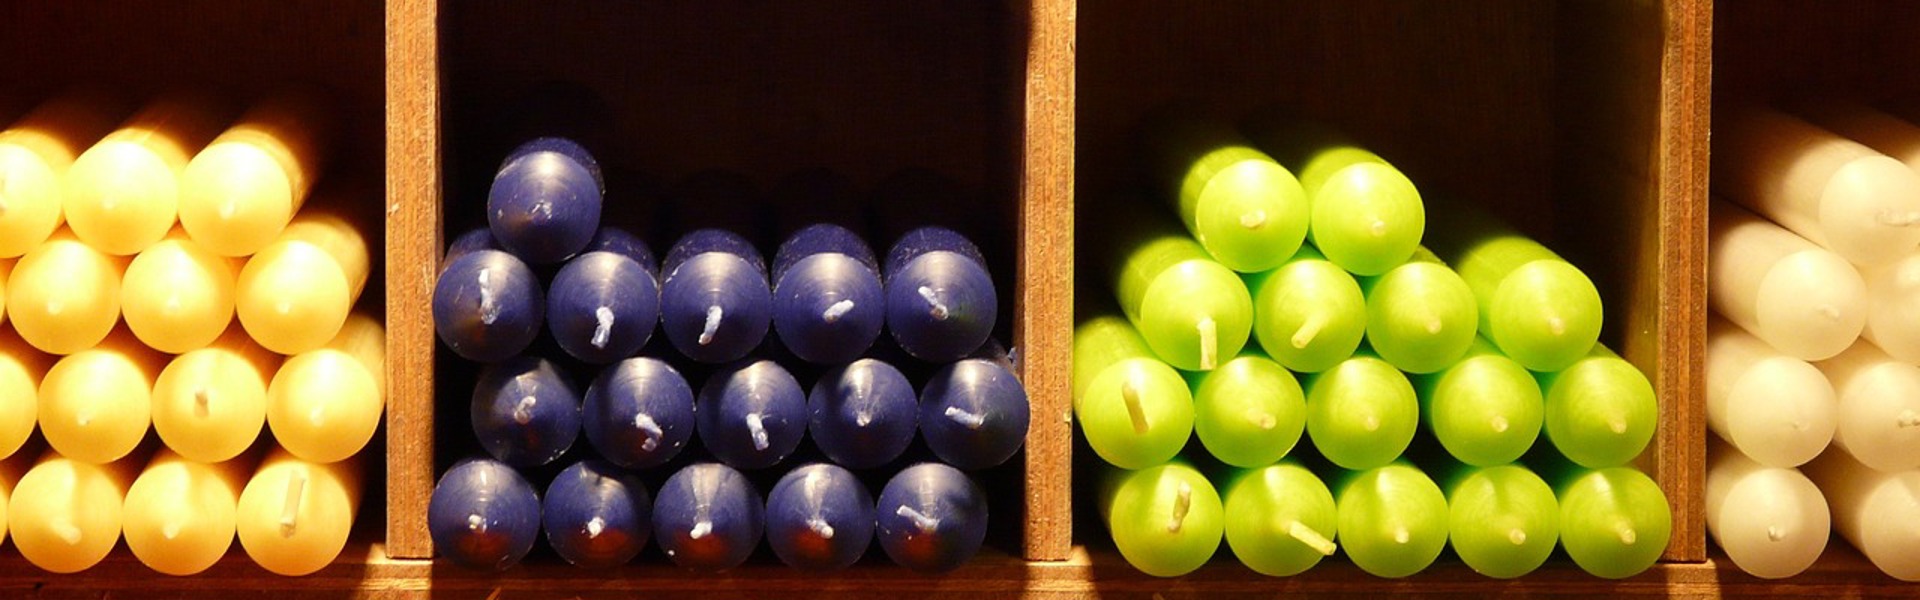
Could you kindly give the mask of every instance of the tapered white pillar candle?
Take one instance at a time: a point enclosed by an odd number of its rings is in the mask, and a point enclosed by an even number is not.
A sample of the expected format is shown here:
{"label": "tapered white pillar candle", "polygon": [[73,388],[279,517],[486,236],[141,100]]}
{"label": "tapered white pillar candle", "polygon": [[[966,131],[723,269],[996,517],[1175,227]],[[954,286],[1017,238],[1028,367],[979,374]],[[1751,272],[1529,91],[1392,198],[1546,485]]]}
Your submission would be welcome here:
{"label": "tapered white pillar candle", "polygon": [[1905,581],[1920,581],[1920,470],[1876,471],[1836,448],[1827,452],[1804,467],[1803,472],[1818,486],[1830,505],[1834,530],[1889,576]]}
{"label": "tapered white pillar candle", "polygon": [[1805,360],[1825,360],[1846,349],[1858,337],[1867,319],[1866,287],[1857,270],[1837,254],[1824,250],[1798,235],[1725,201],[1711,202],[1708,279],[1710,308],[1787,354]]}
{"label": "tapered white pillar candle", "polygon": [[1920,247],[1920,175],[1897,160],[1799,119],[1771,109],[1744,107],[1716,112],[1711,170],[1714,188],[1731,199],[1860,265],[1886,264]]}
{"label": "tapered white pillar candle", "polygon": [[83,242],[112,255],[132,255],[161,240],[177,221],[179,178],[191,158],[225,127],[232,116],[223,101],[203,94],[175,93],[155,99],[74,160],[66,175],[63,208],[68,224]]}
{"label": "tapered white pillar candle", "polygon": [[1837,396],[1837,429],[1833,440],[1835,445],[1871,468],[1884,471],[1906,470],[1920,467],[1920,367],[1895,359],[1864,340],[1836,357],[1816,364],[1830,379]]}
{"label": "tapered white pillar candle", "polygon": [[1796,469],[1766,466],[1752,460],[1733,447],[1719,442],[1709,444],[1706,505],[1708,530],[1714,540],[1743,571],[1761,578],[1780,578],[1798,574],[1810,566],[1826,548],[1831,524],[1828,503],[1814,483]]}
{"label": "tapered white pillar candle", "polygon": [[1706,358],[1708,429],[1760,464],[1775,467],[1793,467],[1805,463],[1825,450],[1833,438],[1836,426],[1836,396],[1825,374],[1807,362],[1778,352],[1766,343],[1716,314],[1709,319]]}

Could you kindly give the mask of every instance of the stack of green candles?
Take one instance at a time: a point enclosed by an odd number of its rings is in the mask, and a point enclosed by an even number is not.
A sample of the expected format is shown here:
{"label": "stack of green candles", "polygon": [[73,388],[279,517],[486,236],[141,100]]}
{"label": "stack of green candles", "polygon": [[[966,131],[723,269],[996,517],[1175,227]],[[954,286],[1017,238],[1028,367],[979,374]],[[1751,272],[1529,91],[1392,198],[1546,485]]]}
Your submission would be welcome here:
{"label": "stack of green candles", "polygon": [[[1448,207],[1428,237],[1426,205],[1411,180],[1380,156],[1316,127],[1257,118],[1241,129],[1201,116],[1164,114],[1151,118],[1142,141],[1152,201],[1124,198],[1094,217],[1093,271],[1104,294],[1083,294],[1074,341],[1073,406],[1089,448],[1109,465],[1096,505],[1122,557],[1151,576],[1181,576],[1209,562],[1223,539],[1244,565],[1266,575],[1300,574],[1337,551],[1378,577],[1400,577],[1423,571],[1449,544],[1465,565],[1492,578],[1518,577],[1539,567],[1558,545],[1588,573],[1623,578],[1650,567],[1667,545],[1671,517],[1663,491],[1629,464],[1650,442],[1658,413],[1652,388],[1643,373],[1598,342],[1602,313],[1598,290],[1582,272],[1543,245],[1465,207]],[[1408,452],[1417,437],[1433,440],[1434,452]]]}

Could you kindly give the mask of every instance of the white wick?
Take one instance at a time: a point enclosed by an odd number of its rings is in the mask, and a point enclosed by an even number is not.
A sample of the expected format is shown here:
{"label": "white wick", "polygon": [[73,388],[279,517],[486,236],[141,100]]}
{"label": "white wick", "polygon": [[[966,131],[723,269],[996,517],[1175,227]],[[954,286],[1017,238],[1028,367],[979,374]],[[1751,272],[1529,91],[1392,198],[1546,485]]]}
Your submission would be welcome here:
{"label": "white wick", "polygon": [[205,417],[210,415],[210,402],[211,390],[203,386],[196,389],[193,395],[194,401],[194,412],[196,416]]}
{"label": "white wick", "polygon": [[534,395],[526,395],[516,405],[511,413],[511,417],[514,422],[521,425],[526,425],[532,422],[534,416],[533,411],[538,401]]}
{"label": "white wick", "polygon": [[1393,529],[1392,539],[1395,544],[1407,544],[1410,540],[1410,532],[1406,527],[1400,526]]}
{"label": "white wick", "polygon": [[856,307],[855,301],[848,299],[843,299],[827,307],[822,313],[821,317],[823,321],[830,324],[835,323]]}
{"label": "white wick", "polygon": [[1771,525],[1766,530],[1766,534],[1769,540],[1776,542],[1783,540],[1786,535],[1785,531],[1779,525]]}
{"label": "white wick", "polygon": [[467,528],[471,531],[484,534],[487,530],[486,520],[480,514],[472,513],[467,517]]}
{"label": "white wick", "polygon": [[1547,326],[1551,335],[1558,336],[1565,335],[1567,328],[1565,320],[1560,315],[1554,315],[1547,318]]}
{"label": "white wick", "polygon": [[1243,228],[1250,229],[1257,229],[1265,225],[1268,220],[1268,214],[1263,210],[1255,210],[1240,216],[1239,223]]}
{"label": "white wick", "polygon": [[1289,341],[1291,346],[1296,349],[1305,349],[1315,338],[1324,327],[1329,319],[1326,313],[1322,311],[1316,311],[1299,327]]}
{"label": "white wick", "polygon": [[238,204],[237,199],[229,195],[221,205],[218,212],[218,217],[222,220],[231,220],[237,212]]}
{"label": "white wick", "polygon": [[951,406],[946,408],[943,414],[951,420],[971,430],[979,430],[984,424],[984,416],[980,414],[968,411],[956,406]]}
{"label": "white wick", "polygon": [[703,518],[696,522],[689,532],[689,538],[697,540],[705,537],[712,532],[712,524],[710,520]]}
{"label": "white wick", "polygon": [[923,532],[932,532],[939,526],[939,519],[921,512],[909,506],[901,505],[895,512],[896,515],[906,518],[913,522],[914,526]]}
{"label": "white wick", "polygon": [[1634,545],[1637,541],[1637,535],[1631,524],[1623,520],[1616,525],[1616,528],[1619,539],[1623,544],[1630,545]]}
{"label": "white wick", "polygon": [[1324,556],[1331,556],[1337,549],[1336,543],[1300,521],[1293,520],[1288,522],[1286,529],[1288,536],[1306,545],[1310,548]]}
{"label": "white wick", "polygon": [[696,342],[704,347],[712,342],[718,330],[725,311],[718,305],[708,306],[702,331]]}
{"label": "white wick", "polygon": [[295,469],[289,477],[283,508],[283,512],[279,521],[279,529],[282,537],[290,537],[295,533],[296,522],[301,500],[306,482],[305,474],[301,471]]}
{"label": "white wick", "polygon": [[664,432],[657,422],[649,415],[645,413],[640,413],[635,416],[633,421],[635,428],[646,434],[640,445],[642,450],[650,452],[658,448],[660,440],[664,438]]}
{"label": "white wick", "polygon": [[1369,233],[1376,238],[1385,236],[1388,231],[1389,225],[1385,220],[1377,219],[1370,224]]}
{"label": "white wick", "polygon": [[611,330],[616,317],[610,307],[600,306],[595,309],[596,327],[589,343],[596,349],[604,349],[610,338]]}
{"label": "white wick", "polygon": [[1144,410],[1139,383],[1133,379],[1129,379],[1121,385],[1121,395],[1132,425],[1135,434],[1146,434],[1149,428],[1149,424]]}
{"label": "white wick", "polygon": [[1249,413],[1247,417],[1249,421],[1258,427],[1263,430],[1273,430],[1277,425],[1277,421],[1272,413]]}
{"label": "white wick", "polygon": [[168,519],[162,527],[161,533],[164,539],[169,540],[175,540],[178,536],[183,527],[177,519]]}
{"label": "white wick", "polygon": [[818,536],[823,539],[833,539],[835,532],[833,527],[823,519],[817,516],[807,518],[807,526]]}
{"label": "white wick", "polygon": [[1444,322],[1437,316],[1429,316],[1425,323],[1425,331],[1430,335],[1437,335],[1444,329]]}
{"label": "white wick", "polygon": [[585,526],[585,530],[589,539],[597,538],[605,530],[605,522],[603,518],[599,516],[594,516]]}
{"label": "white wick", "polygon": [[1821,304],[1815,308],[1816,313],[1828,320],[1838,320],[1842,316],[1841,312],[1836,306],[1829,304]]}
{"label": "white wick", "polygon": [[1489,424],[1492,431],[1496,433],[1503,433],[1509,430],[1510,426],[1509,420],[1503,415],[1496,415],[1490,419]]}
{"label": "white wick", "polygon": [[1175,533],[1180,532],[1191,509],[1193,489],[1191,485],[1183,481],[1177,489],[1174,503],[1166,531]]}
{"label": "white wick", "polygon": [[1616,415],[1608,420],[1607,424],[1610,431],[1615,434],[1625,434],[1628,428],[1628,424],[1623,416]]}
{"label": "white wick", "polygon": [[1197,324],[1200,347],[1200,370],[1211,370],[1217,365],[1218,359],[1217,354],[1218,334],[1216,322],[1210,317],[1203,317]]}
{"label": "white wick", "polygon": [[[873,420],[873,415],[870,409],[863,408],[855,412],[855,423],[857,427],[867,427]],[[950,408],[947,410],[951,411],[955,409]]]}
{"label": "white wick", "polygon": [[1509,531],[1508,538],[1509,542],[1515,545],[1523,545],[1527,541],[1528,537],[1525,531],[1518,528],[1514,528]]}
{"label": "white wick", "polygon": [[755,450],[766,451],[770,446],[768,433],[764,425],[762,414],[756,412],[746,415],[745,421],[750,433]]}
{"label": "white wick", "polygon": [[1920,212],[1912,211],[1902,211],[1891,209],[1884,209],[1875,214],[1874,220],[1881,225],[1897,227],[1905,227],[1920,224]]}
{"label": "white wick", "polygon": [[1920,413],[1916,413],[1913,409],[1903,410],[1899,416],[1897,422],[1897,427],[1902,429],[1920,426]]}
{"label": "white wick", "polygon": [[944,321],[948,319],[950,315],[949,307],[941,301],[935,291],[928,286],[920,286],[917,290],[918,295],[929,305],[930,310],[929,314],[937,321]]}
{"label": "white wick", "polygon": [[481,268],[477,275],[477,283],[479,287],[479,307],[481,324],[490,325],[495,323],[501,311],[491,285],[492,274],[490,268]]}

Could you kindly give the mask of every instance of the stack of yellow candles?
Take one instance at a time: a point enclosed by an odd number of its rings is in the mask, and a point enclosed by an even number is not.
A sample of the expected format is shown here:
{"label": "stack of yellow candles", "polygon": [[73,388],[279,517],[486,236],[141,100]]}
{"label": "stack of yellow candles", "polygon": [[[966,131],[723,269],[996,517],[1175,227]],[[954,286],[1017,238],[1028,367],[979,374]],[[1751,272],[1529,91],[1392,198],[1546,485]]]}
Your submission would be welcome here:
{"label": "stack of yellow candles", "polygon": [[[75,92],[48,101],[0,131],[0,458],[0,522],[26,560],[50,572],[73,573],[97,564],[123,537],[136,558],[162,574],[185,575],[205,570],[226,553],[237,536],[246,552],[270,572],[308,574],[330,563],[344,546],[360,497],[356,455],[370,442],[384,408],[384,330],[376,318],[352,312],[372,268],[366,238],[334,201],[307,204],[328,146],[326,108],[318,91],[298,90],[267,97],[237,116],[221,100],[188,92],[163,95],[136,110],[98,92]],[[164,447],[146,445],[150,424]],[[30,444],[36,424],[46,449]]]}

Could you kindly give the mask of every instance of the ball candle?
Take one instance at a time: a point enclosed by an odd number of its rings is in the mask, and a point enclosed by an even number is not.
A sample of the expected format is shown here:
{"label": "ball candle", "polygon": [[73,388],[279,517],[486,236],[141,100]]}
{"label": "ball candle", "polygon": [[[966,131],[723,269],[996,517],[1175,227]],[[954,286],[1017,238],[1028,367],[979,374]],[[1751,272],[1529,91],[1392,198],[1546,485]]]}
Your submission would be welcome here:
{"label": "ball candle", "polygon": [[116,461],[134,451],[146,435],[150,422],[152,385],[166,362],[165,357],[145,347],[123,330],[117,330],[115,334],[95,347],[63,357],[46,372],[39,389],[37,412],[41,432],[53,450],[68,458],[98,464]]}
{"label": "ball candle", "polygon": [[1845,452],[1829,451],[1803,466],[1804,474],[1816,484],[1830,505],[1833,530],[1863,554],[1883,573],[1903,581],[1920,581],[1920,528],[1915,519],[1920,503],[1920,470],[1880,471],[1861,463]]}
{"label": "ball candle", "polygon": [[588,388],[583,403],[581,425],[586,438],[602,457],[619,466],[634,469],[658,466],[672,459],[686,446],[696,428],[694,394],[686,379],[666,362],[653,358],[638,357],[625,360],[603,369]]}
{"label": "ball candle", "polygon": [[[897,459],[910,444],[918,427],[920,410],[919,396],[903,373],[887,362],[872,358],[864,358],[827,371],[815,382],[807,399],[809,416],[808,429],[815,444],[832,462],[852,469],[869,469],[878,467]],[[935,418],[949,418],[942,414]]]}
{"label": "ball candle", "polygon": [[588,363],[606,364],[634,355],[646,344],[659,320],[660,294],[655,273],[642,264],[624,255],[613,252],[596,251],[581,254],[567,261],[554,278],[545,297],[547,327],[565,353]]}
{"label": "ball candle", "polygon": [[1631,467],[1611,467],[1597,470],[1574,469],[1553,478],[1560,509],[1561,544],[1579,568],[1595,576],[1613,579],[1630,577],[1652,567],[1670,541],[1672,516],[1666,496],[1651,478]]}
{"label": "ball candle", "polygon": [[438,276],[433,295],[432,310],[436,332],[441,341],[463,359],[486,363],[506,360],[526,350],[539,332],[544,319],[545,301],[539,280],[527,265],[511,255],[501,251],[481,250],[464,254],[451,260]]}
{"label": "ball candle", "polygon": [[68,93],[47,101],[0,132],[0,258],[18,257],[36,248],[64,223],[64,179],[73,162],[82,152],[109,132],[126,111],[117,98],[96,92]]}
{"label": "ball candle", "polygon": [[918,423],[922,439],[941,462],[966,470],[984,469],[1002,464],[1023,446],[1030,422],[1030,403],[1024,385],[1006,366],[991,360],[974,358],[958,361],[938,370],[929,378],[920,395]]}
{"label": "ball candle", "polygon": [[194,155],[179,176],[178,212],[180,225],[203,247],[220,256],[239,257],[251,255],[270,243],[301,209],[323,167],[335,131],[328,100],[315,90],[288,90],[274,94],[250,107],[239,119]]}
{"label": "ball candle", "polygon": [[1501,349],[1503,353],[1526,368],[1537,371],[1559,370],[1580,359],[1598,339],[1603,319],[1602,301],[1592,281],[1580,270],[1540,243],[1517,233],[1486,215],[1455,209],[1439,220],[1429,242],[1438,256],[1455,268],[1476,297],[1479,332]]}
{"label": "ball candle", "polygon": [[1419,405],[1414,391],[1405,375],[1377,357],[1359,354],[1321,373],[1304,375],[1306,418],[1305,428],[1314,445],[1328,460],[1344,468],[1362,470],[1386,465],[1401,455],[1411,442],[1419,421]]}
{"label": "ball candle", "polygon": [[1548,440],[1567,458],[1580,466],[1592,469],[1622,465],[1639,455],[1651,440],[1659,417],[1659,410],[1651,383],[1639,369],[1619,357],[1603,345],[1596,344],[1587,357],[1558,372],[1535,374],[1544,398],[1544,431]]}
{"label": "ball candle", "polygon": [[1805,360],[1824,360],[1841,352],[1860,335],[1868,317],[1868,289],[1858,270],[1839,255],[1821,248],[1798,235],[1734,205],[1718,200],[1711,203],[1708,276],[1709,308],[1756,335],[1784,353]]}
{"label": "ball candle", "polygon": [[1292,462],[1283,462],[1238,473],[1226,489],[1224,503],[1224,534],[1226,542],[1241,562],[1256,572],[1271,576],[1290,576],[1304,572],[1334,553],[1338,519],[1335,501],[1326,485],[1310,471]]}
{"label": "ball candle", "polygon": [[1147,228],[1136,235],[1121,234],[1124,245],[1114,272],[1120,306],[1159,358],[1182,370],[1210,370],[1240,352],[1251,331],[1253,316],[1252,297],[1236,273],[1211,260],[1202,248],[1185,234],[1157,227],[1149,221],[1156,218],[1145,214],[1128,214],[1127,219],[1147,219],[1115,227]]}
{"label": "ball candle", "polygon": [[541,501],[533,487],[513,468],[490,459],[474,458],[460,461],[439,478],[429,500],[427,522],[436,552],[467,568],[504,570],[518,563],[531,549],[540,532],[542,516]]}
{"label": "ball candle", "polygon": [[278,443],[302,460],[323,463],[339,461],[356,454],[369,443],[381,421],[385,403],[385,328],[365,314],[355,314],[347,320],[338,335],[324,347],[287,358],[274,376],[267,389],[266,421]]}
{"label": "ball candle", "polygon": [[551,264],[563,260],[584,248],[599,227],[605,190],[599,165],[584,148],[566,138],[546,137],[529,141],[510,151],[495,176],[488,193],[487,212],[490,229],[501,245],[520,258],[534,264]]}
{"label": "ball candle", "polygon": [[1155,577],[1176,577],[1192,572],[1210,560],[1222,542],[1225,529],[1225,516],[1222,502],[1214,486],[1198,471],[1183,463],[1173,462],[1137,470],[1108,470],[1103,479],[1099,506],[1102,518],[1123,558],[1138,570]]}
{"label": "ball candle", "polygon": [[1355,274],[1369,276],[1379,275],[1406,261],[1420,243],[1426,224],[1424,204],[1414,184],[1389,162],[1325,127],[1302,123],[1285,123],[1270,119],[1256,119],[1243,128],[1254,142],[1284,165],[1293,165],[1310,207],[1309,241],[1328,255],[1330,261]]}
{"label": "ball candle", "polygon": [[208,569],[227,553],[236,536],[236,508],[242,491],[254,470],[253,460],[240,458],[218,463],[203,463],[190,460],[163,448],[153,456],[127,490],[124,503],[122,532],[128,547],[143,564],[162,574],[181,576],[194,574]]}
{"label": "ball candle", "polygon": [[800,229],[782,243],[775,255],[773,271],[773,328],[787,348],[805,361],[822,364],[845,364],[863,355],[879,335],[887,316],[878,265],[872,251],[855,233],[837,225],[819,224]]}
{"label": "ball candle", "polygon": [[1344,472],[1335,487],[1338,510],[1338,538],[1348,557],[1362,570],[1379,577],[1395,578],[1408,576],[1423,570],[1436,559],[1448,540],[1450,523],[1448,502],[1437,484],[1423,472],[1405,463],[1396,463],[1360,471]]}
{"label": "ball candle", "polygon": [[236,277],[240,267],[235,260],[216,255],[176,228],[165,238],[142,251],[126,265],[120,287],[122,315],[133,334],[150,347],[168,353],[178,354],[206,346],[226,330],[234,315],[236,294]]}
{"label": "ball candle", "polygon": [[224,462],[239,456],[254,444],[266,422],[269,385],[284,360],[254,343],[236,324],[209,346],[173,357],[160,372],[153,386],[151,417],[154,428],[164,444],[188,460],[204,463]]}
{"label": "ball candle", "polygon": [[1826,548],[1832,525],[1828,503],[1818,487],[1797,469],[1765,466],[1748,458],[1736,449],[1722,443],[1710,443],[1705,501],[1708,532],[1737,567],[1751,575],[1768,579],[1788,577],[1802,572],[1814,563]]}
{"label": "ball candle", "polygon": [[1464,463],[1475,466],[1490,466],[1508,463],[1520,458],[1537,440],[1543,425],[1544,401],[1539,384],[1528,370],[1503,354],[1485,337],[1476,337],[1466,356],[1454,365],[1434,374],[1415,376],[1411,379],[1421,404],[1420,414],[1423,422],[1449,454]]}
{"label": "ball candle", "polygon": [[296,354],[322,346],[335,337],[365,287],[371,267],[368,243],[354,223],[340,215],[309,206],[285,228],[278,238],[247,260],[236,281],[235,313],[241,323],[262,346],[281,354]]}
{"label": "ball candle", "polygon": [[895,564],[920,572],[946,572],[957,568],[975,555],[985,540],[989,516],[987,499],[981,487],[964,473],[952,467],[937,463],[921,463],[904,469],[890,479],[879,494],[875,510],[878,541],[882,549]]}
{"label": "ball candle", "polygon": [[174,93],[153,100],[76,158],[65,174],[63,210],[68,225],[82,241],[106,253],[118,256],[132,255],[161,240],[177,221],[180,177],[191,159],[230,123],[231,110],[219,99],[194,94]]}
{"label": "ball candle", "polygon": [[757,360],[730,365],[713,373],[701,388],[695,413],[698,435],[704,445],[717,459],[736,469],[759,469],[777,464],[796,449],[805,435],[808,419],[805,391],[785,368],[770,360]]}
{"label": "ball candle", "polygon": [[660,546],[674,563],[682,567],[710,571],[723,570],[742,565],[759,544],[766,526],[765,505],[757,490],[737,471],[719,463],[697,463],[681,468],[664,483],[657,495],[652,516],[652,527]]}
{"label": "ball candle", "polygon": [[1773,467],[1794,467],[1809,461],[1826,449],[1834,436],[1837,425],[1835,390],[1822,371],[1802,360],[1780,353],[1762,340],[1715,314],[1708,323],[1705,369],[1707,428],[1756,462]]}
{"label": "ball candle", "polygon": [[1907,362],[1920,363],[1920,251],[1885,265],[1867,268],[1860,271],[1866,292],[1866,317],[1861,336],[1895,357]]}
{"label": "ball candle", "polygon": [[38,391],[44,376],[53,363],[53,358],[32,348],[7,328],[0,328],[0,457],[11,456],[22,447],[36,428],[38,407]]}
{"label": "ball candle", "polygon": [[241,493],[236,510],[236,532],[240,544],[254,562],[266,570],[280,575],[297,576],[313,573],[333,563],[345,546],[362,498],[362,476],[357,459],[321,464],[301,460],[282,450],[277,449],[268,453]]}
{"label": "ball candle", "polygon": [[957,232],[936,225],[910,230],[892,245],[883,266],[887,328],[901,348],[915,357],[928,362],[948,362],[962,358],[980,347],[991,333],[997,320],[998,296],[983,255],[971,241]]}
{"label": "ball candle", "polygon": [[1297,372],[1321,372],[1349,356],[1357,349],[1366,331],[1367,317],[1365,296],[1351,274],[1328,260],[1310,245],[1303,245],[1298,253],[1287,263],[1272,271],[1243,275],[1253,301],[1254,313],[1252,332],[1265,352],[1282,365]]}
{"label": "ball candle", "polygon": [[1110,314],[1089,319],[1076,328],[1074,343],[1074,413],[1091,448],[1104,460],[1123,469],[1140,469],[1166,462],[1182,450],[1193,433],[1194,405],[1189,386],[1173,368],[1149,355],[1145,343],[1126,320]]}
{"label": "ball candle", "polygon": [[1532,572],[1544,563],[1554,549],[1559,538],[1559,507],[1552,488],[1539,476],[1522,466],[1508,464],[1482,467],[1457,465],[1444,479],[1448,508],[1449,542],[1464,563],[1477,572],[1490,577],[1510,579]]}
{"label": "ball candle", "polygon": [[767,498],[766,519],[766,537],[776,556],[787,565],[804,570],[823,571],[844,569],[854,564],[867,550],[873,538],[877,523],[874,501],[870,493],[852,473],[839,466],[816,463],[797,468],[783,476],[773,487]]}
{"label": "ball candle", "polygon": [[653,504],[644,485],[634,474],[625,472],[605,461],[587,460],[569,466],[555,477],[547,489],[541,503],[542,525],[550,546],[572,565],[588,568],[604,568],[624,565],[636,557],[649,539]]}
{"label": "ball candle", "polygon": [[719,363],[740,359],[761,344],[770,326],[772,299],[765,266],[761,256],[746,239],[734,233],[715,229],[702,229],[686,234],[669,251],[663,265],[666,275],[661,291],[661,312],[663,329],[672,345],[685,356],[698,362]]}
{"label": "ball candle", "polygon": [[1898,471],[1920,468],[1920,367],[1891,357],[1868,342],[1862,341],[1833,358],[1816,364],[1829,380],[1838,400],[1835,406],[1836,423],[1833,444],[1867,466],[1880,471]]}
{"label": "ball candle", "polygon": [[1727,110],[1716,122],[1716,147],[1712,167],[1714,190],[1858,265],[1884,264],[1912,252],[1920,243],[1920,176],[1901,162],[1797,118],[1769,109],[1742,107]]}
{"label": "ball candle", "polygon": [[21,477],[13,488],[7,509],[8,529],[16,548],[27,561],[40,569],[54,573],[74,573],[88,569],[105,558],[121,537],[124,498],[143,462],[136,456],[111,463],[95,464],[66,457],[49,450]]}
{"label": "ball candle", "polygon": [[1293,254],[1308,233],[1310,213],[1308,198],[1294,175],[1235,132],[1230,124],[1202,115],[1165,112],[1150,120],[1139,143],[1159,196],[1173,203],[1186,227],[1214,260],[1235,271],[1250,272],[1273,269]]}
{"label": "ball candle", "polygon": [[114,327],[120,316],[120,286],[127,260],[105,254],[77,240],[69,230],[62,229],[14,263],[6,285],[8,317],[20,337],[41,351],[61,355],[70,354],[99,344]]}
{"label": "ball candle", "polygon": [[525,356],[488,366],[481,371],[471,402],[471,423],[476,437],[489,454],[502,462],[518,467],[538,466],[550,463],[571,448],[581,430],[581,400],[566,375],[553,363],[543,358]]}
{"label": "ball candle", "polygon": [[1478,301],[1465,281],[1423,247],[1416,251],[1412,259],[1380,276],[1359,279],[1366,301],[1366,337],[1370,346],[1388,363],[1410,373],[1422,374],[1436,372],[1457,362],[1471,345],[1478,328]]}
{"label": "ball candle", "polygon": [[1192,387],[1195,432],[1207,451],[1226,464],[1246,468],[1267,466],[1287,455],[1298,441],[1305,427],[1306,415],[1305,397],[1296,378],[1281,365],[1255,351],[1248,350],[1213,371],[1188,374]]}

